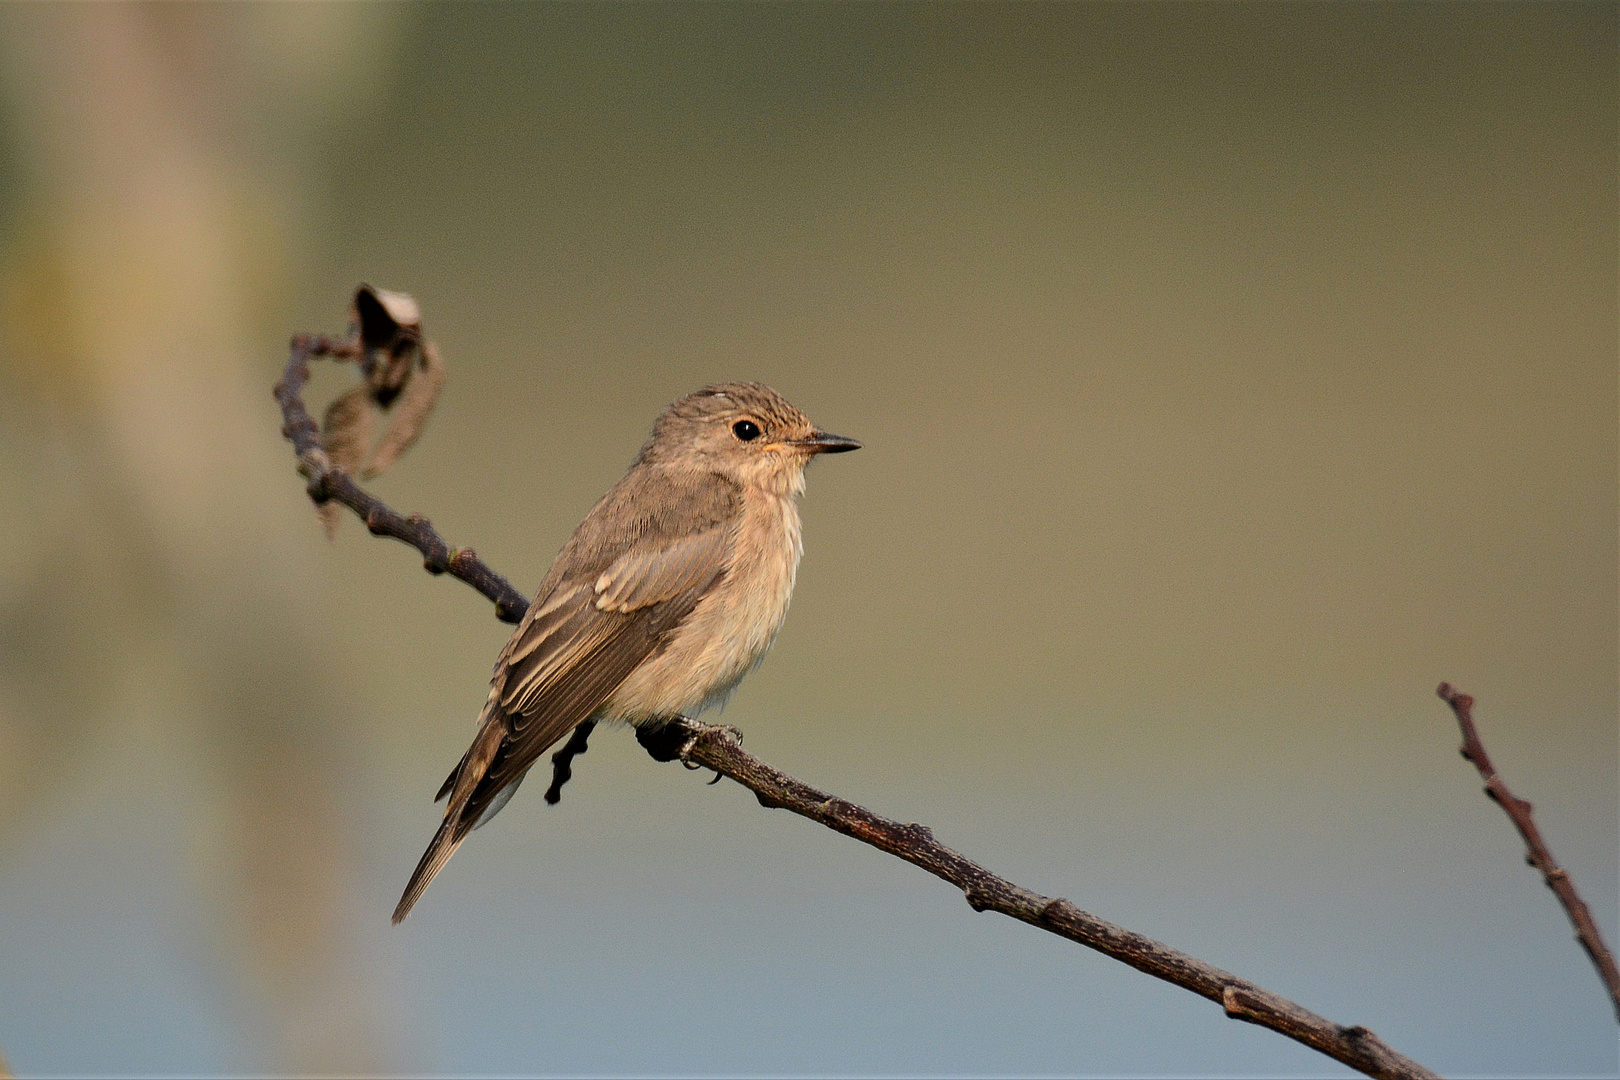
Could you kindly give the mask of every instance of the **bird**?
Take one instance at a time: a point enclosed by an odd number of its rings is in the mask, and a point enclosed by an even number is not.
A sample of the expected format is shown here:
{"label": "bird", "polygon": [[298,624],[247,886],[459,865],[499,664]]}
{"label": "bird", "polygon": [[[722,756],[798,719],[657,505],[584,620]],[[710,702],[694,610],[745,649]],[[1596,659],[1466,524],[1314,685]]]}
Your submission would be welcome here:
{"label": "bird", "polygon": [[724,701],[744,676],[761,662],[785,619],[803,549],[797,500],[804,490],[806,466],[819,455],[859,450],[861,442],[822,431],[777,392],[755,381],[709,385],[666,406],[626,474],[597,502],[560,550],[512,637],[497,658],[476,736],[434,798],[447,801],[444,816],[393,913],[393,924],[401,923],[470,832],[502,810],[540,755],[584,722],[621,721],[636,727],[639,739]]}

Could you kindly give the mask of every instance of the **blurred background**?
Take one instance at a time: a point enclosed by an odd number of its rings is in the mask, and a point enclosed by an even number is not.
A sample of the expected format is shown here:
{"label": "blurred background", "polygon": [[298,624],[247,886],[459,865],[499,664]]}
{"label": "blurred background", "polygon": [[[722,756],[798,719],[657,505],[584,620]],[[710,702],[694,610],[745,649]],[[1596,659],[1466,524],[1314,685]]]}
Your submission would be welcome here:
{"label": "blurred background", "polygon": [[[760,379],[866,450],[811,470],[799,591],[777,648],[723,714],[778,768],[935,834],[995,870],[1254,980],[1452,1075],[1614,1075],[1615,1020],[1594,972],[1502,812],[1484,799],[1435,684],[1447,678],[1476,695],[1484,740],[1617,944],[1617,19],[1614,5],[726,4],[4,6],[0,14],[0,1049],[16,1073],[1069,1074],[1345,1075],[1337,1064],[1118,964],[990,913],[913,868],[644,754],[624,731],[600,731],[556,809],[532,786],[457,856],[402,928],[387,917],[439,814],[430,797],[469,739],[506,628],[482,598],[349,520],[328,544],[304,495],[270,395],[294,331],[341,331],[358,281],[416,295],[451,378],[422,442],[373,489],[532,590],[570,529],[629,462],[664,403],[711,380]],[[317,406],[354,376],[331,370],[310,391]]]}

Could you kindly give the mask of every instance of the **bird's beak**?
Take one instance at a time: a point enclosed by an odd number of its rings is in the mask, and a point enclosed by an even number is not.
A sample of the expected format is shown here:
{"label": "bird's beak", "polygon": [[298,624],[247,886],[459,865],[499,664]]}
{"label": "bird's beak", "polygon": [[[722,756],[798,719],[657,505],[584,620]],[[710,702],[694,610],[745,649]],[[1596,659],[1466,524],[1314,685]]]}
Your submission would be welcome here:
{"label": "bird's beak", "polygon": [[862,444],[856,440],[849,438],[817,431],[807,438],[787,441],[787,445],[793,446],[811,454],[848,452],[861,448]]}

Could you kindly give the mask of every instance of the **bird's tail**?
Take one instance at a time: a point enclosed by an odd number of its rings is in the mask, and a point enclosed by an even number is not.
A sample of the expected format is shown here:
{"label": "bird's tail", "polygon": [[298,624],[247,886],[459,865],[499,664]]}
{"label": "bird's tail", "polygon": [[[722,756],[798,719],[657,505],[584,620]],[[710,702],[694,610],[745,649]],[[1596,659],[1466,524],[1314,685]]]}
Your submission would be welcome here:
{"label": "bird's tail", "polygon": [[438,872],[443,868],[465,838],[468,831],[459,814],[446,816],[416,867],[392,916],[392,924],[397,925],[404,920]]}
{"label": "bird's tail", "polygon": [[485,777],[507,730],[503,715],[486,713],[479,734],[437,796],[436,801],[450,795],[444,818],[413,873],[391,920],[396,925],[403,921],[432,880],[442,869],[475,825],[480,813],[468,813],[475,791]]}

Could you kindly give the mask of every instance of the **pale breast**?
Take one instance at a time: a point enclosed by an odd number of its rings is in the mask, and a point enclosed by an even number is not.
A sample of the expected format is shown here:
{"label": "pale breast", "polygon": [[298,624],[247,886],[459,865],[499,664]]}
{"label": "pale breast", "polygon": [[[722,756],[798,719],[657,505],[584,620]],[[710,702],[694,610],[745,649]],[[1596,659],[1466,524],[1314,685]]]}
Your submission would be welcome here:
{"label": "pale breast", "polygon": [[598,715],[635,722],[678,715],[692,716],[723,699],[764,656],[785,619],[802,550],[800,520],[793,496],[753,490],[744,491],[742,512],[731,543],[723,580],[699,603],[662,652],[639,666],[612,696]]}

